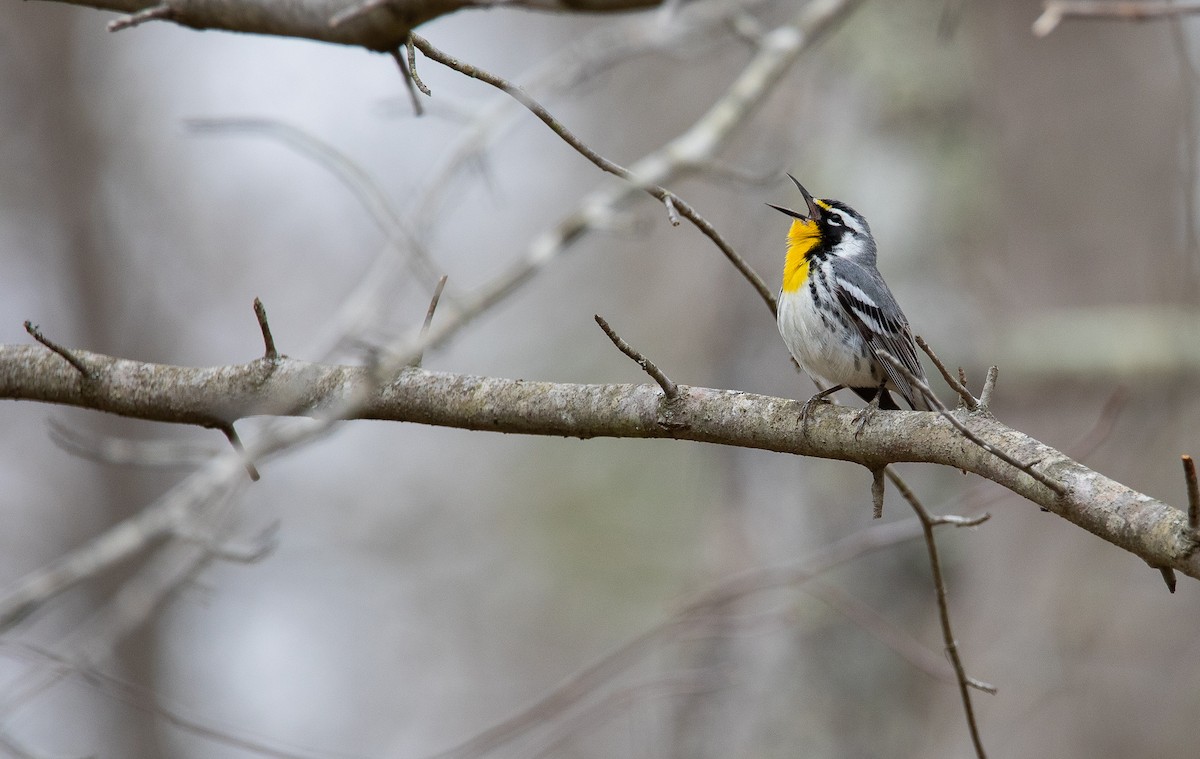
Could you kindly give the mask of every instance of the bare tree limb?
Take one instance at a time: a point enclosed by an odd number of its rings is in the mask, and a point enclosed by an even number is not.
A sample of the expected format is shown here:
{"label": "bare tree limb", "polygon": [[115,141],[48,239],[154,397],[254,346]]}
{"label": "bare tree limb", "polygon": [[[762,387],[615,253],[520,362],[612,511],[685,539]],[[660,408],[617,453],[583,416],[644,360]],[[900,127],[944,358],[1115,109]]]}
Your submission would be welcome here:
{"label": "bare tree limb", "polygon": [[118,31],[156,20],[169,21],[192,29],[205,30],[209,29],[292,37],[363,47],[376,52],[388,52],[402,46],[410,30],[433,19],[464,9],[501,5],[564,13],[616,13],[658,6],[662,0],[364,0],[295,0],[285,3],[265,3],[258,0],[93,0],[53,0],[59,2],[126,14],[108,24],[109,31]]}
{"label": "bare tree limb", "polygon": [[[366,368],[315,364],[282,357],[265,372],[260,360],[241,365],[194,368],[141,363],[78,350],[71,351],[95,371],[86,388],[77,371],[59,355],[35,345],[0,346],[0,399],[29,400],[85,407],[140,419],[205,425],[217,413],[229,421],[260,414],[322,416],[331,408],[350,409],[349,418],[380,419],[512,433],[581,437],[673,438],[851,461],[872,469],[887,463],[907,461],[937,463],[981,474],[1156,566],[1169,566],[1200,579],[1200,557],[1184,512],[1116,482],[983,413],[947,412],[985,443],[1017,461],[1037,461],[1039,474],[1063,490],[1061,496],[1028,472],[999,459],[981,446],[963,446],[960,431],[942,416],[915,412],[879,413],[856,440],[853,409],[830,406],[813,410],[807,435],[796,435],[799,402],[733,391],[681,386],[669,418],[664,417],[659,386],[557,384],[439,373],[407,367],[382,387]],[[264,454],[252,444],[247,451],[258,461]],[[0,618],[12,609],[0,601]],[[290,399],[282,410],[280,398]]]}

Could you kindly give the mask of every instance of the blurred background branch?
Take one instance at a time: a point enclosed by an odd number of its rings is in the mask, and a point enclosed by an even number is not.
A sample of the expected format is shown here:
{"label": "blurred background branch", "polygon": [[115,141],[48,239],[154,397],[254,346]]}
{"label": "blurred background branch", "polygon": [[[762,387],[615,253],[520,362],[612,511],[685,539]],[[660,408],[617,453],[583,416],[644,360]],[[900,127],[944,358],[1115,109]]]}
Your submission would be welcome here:
{"label": "blurred background branch", "polygon": [[[241,462],[209,432],[152,437],[144,424],[57,411],[74,444],[99,441],[90,465],[53,448],[38,404],[8,404],[1,429],[7,585],[106,540],[126,547],[5,636],[35,642],[50,658],[3,657],[3,746],[14,754],[223,756],[235,744],[203,733],[273,736],[245,749],[294,755],[425,755],[547,693],[582,661],[636,636],[687,590],[805,555],[861,528],[870,498],[861,468],[726,447],[469,435],[428,427],[262,419],[238,424],[251,455],[274,463],[247,499]],[[244,306],[262,294],[282,353],[329,363],[364,363],[376,389],[393,361],[417,356],[456,375],[546,377],[559,387],[633,372],[598,341],[590,314],[611,313],[674,380],[805,398],[755,294],[694,233],[671,232],[663,210],[632,202],[639,184],[603,180],[506,100],[424,64],[426,117],[412,119],[394,66],[367,65],[345,48],[192,33],[168,23],[106,36],[92,13],[50,3],[6,6],[1,91],[14,148],[2,154],[0,238],[12,255],[0,285],[0,342],[25,341],[20,320],[36,317],[59,344],[179,367],[262,353]],[[992,407],[1014,427],[1056,444],[1084,439],[1091,470],[1111,473],[1133,489],[1071,496],[1125,507],[1126,535],[1142,535],[1185,494],[1174,458],[1196,446],[1188,325],[1195,321],[1195,124],[1190,25],[1077,25],[1045,44],[1028,35],[1041,4],[760,2],[673,2],[644,14],[532,14],[500,8],[438,16],[421,30],[485,71],[531,71],[508,80],[533,95],[599,153],[688,198],[756,271],[776,270],[785,231],[756,213],[786,169],[866,212],[881,242],[880,264],[919,330],[977,381],[999,359],[1004,377]],[[869,631],[810,598],[747,597],[678,629],[579,710],[498,755],[792,756],[798,744],[820,756],[962,755],[970,750],[953,702],[958,695],[874,635],[888,619],[920,640],[936,641],[923,554],[900,545],[841,566],[826,582],[875,611]],[[1175,718],[1195,649],[1191,587],[1165,603],[1155,574],[997,488],[970,486],[947,469],[920,467],[904,474],[955,512],[985,500],[996,509],[982,540],[957,530],[941,539],[940,561],[974,670],[1005,673],[1000,686],[1022,698],[981,703],[981,729],[1002,751],[1021,755],[1186,756],[1194,721]],[[419,18],[453,3],[295,4],[296,18],[228,15],[219,23],[390,50]],[[190,141],[178,127],[199,115],[269,140]],[[856,11],[837,43],[813,50],[823,33],[796,21],[832,10]],[[218,6],[183,2],[117,21],[202,20]],[[283,525],[277,550],[248,571],[225,560],[258,555],[263,523]],[[106,689],[78,687],[93,672],[142,689],[132,710]],[[451,282],[427,334],[418,328],[440,274]],[[1122,415],[1101,411],[1118,381],[1133,388]],[[160,466],[213,450],[184,481]],[[272,400],[287,409],[299,402],[293,387]],[[167,715],[198,715],[192,731]]]}

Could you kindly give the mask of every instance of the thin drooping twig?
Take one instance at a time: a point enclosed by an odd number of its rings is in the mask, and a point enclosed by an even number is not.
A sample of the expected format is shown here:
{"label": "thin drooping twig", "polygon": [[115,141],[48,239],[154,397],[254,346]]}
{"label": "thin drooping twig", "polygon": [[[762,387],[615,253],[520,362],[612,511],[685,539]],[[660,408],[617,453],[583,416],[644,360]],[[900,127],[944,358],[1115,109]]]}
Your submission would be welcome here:
{"label": "thin drooping twig", "polygon": [[278,360],[279,356],[270,328],[265,309],[265,307],[260,299],[257,296],[254,300],[254,309],[264,342],[264,358],[270,361]]}
{"label": "thin drooping twig", "polygon": [[23,323],[25,330],[38,342],[64,359],[85,379],[92,379],[94,370],[89,366],[72,351],[44,336],[38,327],[27,320]]}
{"label": "thin drooping twig", "polygon": [[232,423],[228,422],[219,422],[211,425],[222,432],[240,458],[248,475],[252,481],[259,481],[260,474],[249,456],[238,435]]}
{"label": "thin drooping twig", "polygon": [[973,686],[994,693],[995,689],[990,685],[979,683],[968,676],[959,652],[950,617],[945,579],[942,570],[934,529],[939,524],[977,524],[983,520],[966,520],[935,517],[929,512],[906,484],[893,477],[892,482],[913,509],[921,523],[929,560],[936,596],[942,633],[946,652],[954,669],[971,738],[978,759],[985,759],[986,755],[975,716],[970,691]]}
{"label": "thin drooping twig", "polygon": [[1177,578],[1173,569],[1169,567],[1160,566],[1156,567],[1160,572],[1165,583],[1170,593],[1175,593],[1177,586]]}
{"label": "thin drooping twig", "polygon": [[965,382],[961,382],[951,374],[945,365],[920,335],[914,337],[916,343],[929,357],[933,362],[946,383],[957,393],[962,400],[964,405],[968,410],[973,411],[977,409],[979,402],[977,398],[971,394],[965,385]]}
{"label": "thin drooping twig", "polygon": [[1024,472],[1060,496],[1065,493],[1065,489],[1061,483],[1056,482],[1033,468],[1039,462],[1023,463],[978,436],[954,416],[940,401],[925,382],[916,376],[898,360],[885,350],[878,350],[877,355],[900,373],[929,400],[935,411],[948,421],[968,439],[975,444],[1006,463]]}
{"label": "thin drooping twig", "polygon": [[[421,103],[415,82],[416,80],[409,65],[406,62],[401,52],[400,48],[394,48],[390,53],[401,72],[404,83],[415,115],[419,117],[424,114],[424,109]],[[411,50],[411,42],[408,42],[409,50]]]}
{"label": "thin drooping twig", "polygon": [[885,471],[886,467],[879,467],[871,470],[872,476],[872,481],[871,490],[873,506],[873,519],[881,519],[883,512],[885,489]]}
{"label": "thin drooping twig", "polygon": [[415,47],[411,35],[405,40],[405,45],[407,56],[407,73],[412,82],[422,94],[428,97],[432,97],[432,93],[430,89],[421,79],[418,73],[416,64]]}
{"label": "thin drooping twig", "polygon": [[651,377],[657,382],[662,389],[666,399],[671,400],[678,396],[678,386],[650,360],[617,334],[603,317],[597,314],[594,318],[596,322],[613,343],[621,352],[634,361]]}
{"label": "thin drooping twig", "polygon": [[1140,21],[1173,17],[1188,14],[1200,13],[1200,2],[1185,0],[1048,0],[1044,5],[1043,13],[1033,23],[1033,33],[1040,37],[1048,35],[1066,18],[1094,19],[1114,19],[1132,21]]}
{"label": "thin drooping twig", "polygon": [[646,184],[629,170],[598,153],[579,138],[522,88],[498,76],[446,54],[419,35],[411,33],[413,44],[431,59],[503,91],[521,103],[570,146],[602,170],[627,180],[665,204],[667,197],[671,197],[677,214],[690,221],[715,244],[735,267],[752,285],[774,312],[776,298],[761,278],[706,219],[682,198],[655,184]]}

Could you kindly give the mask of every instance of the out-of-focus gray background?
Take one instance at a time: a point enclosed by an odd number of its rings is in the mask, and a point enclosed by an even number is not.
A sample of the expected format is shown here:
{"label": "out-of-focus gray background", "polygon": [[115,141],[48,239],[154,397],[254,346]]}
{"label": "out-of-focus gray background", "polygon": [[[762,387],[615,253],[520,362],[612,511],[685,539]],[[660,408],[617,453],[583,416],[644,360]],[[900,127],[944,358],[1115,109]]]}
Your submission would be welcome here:
{"label": "out-of-focus gray background", "polygon": [[[246,736],[308,756],[424,756],[453,745],[527,705],[581,667],[668,616],[688,594],[736,570],[802,558],[870,523],[869,474],[853,465],[674,442],[539,439],[357,421],[312,446],[268,464],[237,510],[247,536],[279,519],[279,550],[258,565],[213,564],[96,668],[143,689],[133,699],[75,674],[6,708],[3,733],[44,756],[254,756],[171,724],[150,703],[231,736]],[[870,219],[881,248],[880,266],[917,331],[978,384],[990,362],[1001,366],[994,411],[1001,420],[1067,452],[1101,427],[1084,463],[1152,496],[1184,503],[1179,453],[1200,453],[1196,391],[1199,258],[1194,227],[1199,24],[1068,22],[1044,40],[1029,32],[1041,3],[868,3],[797,65],[716,162],[761,184],[711,172],[674,184],[776,288],[786,220],[763,204],[799,202],[783,171],[795,172],[817,195],[847,200]],[[0,342],[26,342],[25,318],[62,343],[134,359],[199,366],[241,362],[262,350],[250,303],[263,298],[282,352],[293,354],[331,318],[385,241],[363,207],[318,164],[263,136],[190,133],[188,118],[275,118],[332,144],[374,175],[401,211],[413,210],[471,114],[503,96],[425,60],[419,70],[434,92],[430,115],[414,119],[394,63],[386,57],[315,43],[192,31],[161,23],[109,35],[107,14],[46,3],[7,3],[0,18]],[[994,517],[978,530],[940,533],[959,643],[970,673],[1000,688],[974,699],[991,756],[1192,757],[1200,734],[1200,590],[1186,577],[1173,597],[1140,560],[970,475],[913,464],[900,470],[933,509]],[[824,579],[824,599],[797,589],[758,596],[727,623],[668,635],[615,681],[622,695],[545,726],[494,755],[589,757],[824,757],[967,756],[970,750],[955,687],[916,668],[838,608],[859,601],[936,653],[942,648],[923,546],[911,542],[854,562]],[[592,323],[598,312],[679,382],[803,398],[813,387],[793,370],[767,310],[709,242],[646,198],[424,361],[433,370],[574,382],[644,381]],[[0,407],[0,580],[9,584],[149,503],[185,473],[107,466],[73,457],[50,442],[48,420],[99,433],[220,445],[220,436],[28,403]],[[525,114],[421,227],[453,299],[488,281],[607,178]],[[627,164],[684,130],[724,89],[752,51],[727,33],[670,52],[621,62],[545,103],[602,154]],[[575,39],[629,18],[569,17],[490,9],[438,20],[421,31],[442,49],[514,79]],[[44,662],[21,644],[55,647],[138,567],[125,566],[56,600],[0,643],[0,695]],[[373,340],[420,323],[431,288],[403,281]],[[752,9],[767,29],[794,9],[779,2]],[[885,520],[907,518],[905,504],[889,499]],[[1117,416],[1103,411],[1120,387],[1127,390]],[[689,687],[671,688],[672,676],[700,671]]]}

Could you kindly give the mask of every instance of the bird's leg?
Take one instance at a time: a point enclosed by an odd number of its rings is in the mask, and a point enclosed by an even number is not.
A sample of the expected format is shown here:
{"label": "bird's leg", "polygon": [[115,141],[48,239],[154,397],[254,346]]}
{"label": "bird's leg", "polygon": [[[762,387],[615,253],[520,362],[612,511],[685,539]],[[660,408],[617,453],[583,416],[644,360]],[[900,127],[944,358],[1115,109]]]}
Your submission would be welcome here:
{"label": "bird's leg", "polygon": [[857,440],[861,435],[866,425],[880,409],[880,404],[885,388],[886,380],[879,385],[873,398],[856,416],[856,428],[855,439]]}
{"label": "bird's leg", "polygon": [[815,394],[811,397],[803,404],[798,418],[798,422],[802,428],[807,425],[810,412],[814,403],[821,402],[829,403],[830,401],[826,400],[828,396],[840,390],[845,389],[846,386],[839,384],[823,390]]}

